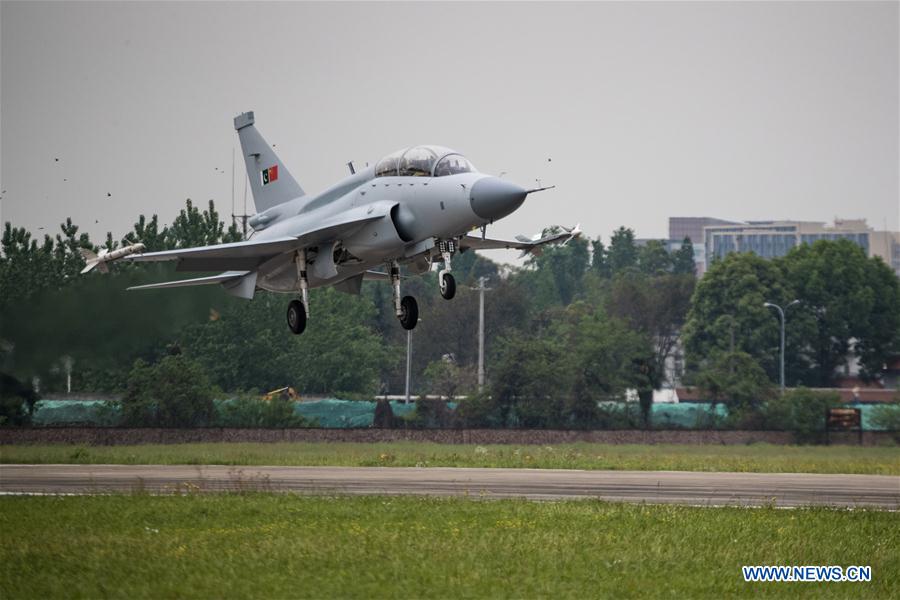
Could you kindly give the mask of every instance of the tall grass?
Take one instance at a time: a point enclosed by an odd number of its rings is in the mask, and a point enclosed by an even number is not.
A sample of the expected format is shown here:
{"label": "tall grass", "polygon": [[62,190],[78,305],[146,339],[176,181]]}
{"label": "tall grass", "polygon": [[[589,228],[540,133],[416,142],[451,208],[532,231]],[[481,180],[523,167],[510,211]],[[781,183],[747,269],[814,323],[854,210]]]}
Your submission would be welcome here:
{"label": "tall grass", "polygon": [[580,443],[553,446],[467,445],[403,442],[362,444],[358,443],[302,443],[197,443],[170,445],[92,446],[52,445],[0,446],[0,463],[154,464],[294,465],[365,466],[421,466],[649,470],[838,473],[900,475],[900,447],[808,446],[780,446],[761,444],[739,446],[685,445],[612,445]]}

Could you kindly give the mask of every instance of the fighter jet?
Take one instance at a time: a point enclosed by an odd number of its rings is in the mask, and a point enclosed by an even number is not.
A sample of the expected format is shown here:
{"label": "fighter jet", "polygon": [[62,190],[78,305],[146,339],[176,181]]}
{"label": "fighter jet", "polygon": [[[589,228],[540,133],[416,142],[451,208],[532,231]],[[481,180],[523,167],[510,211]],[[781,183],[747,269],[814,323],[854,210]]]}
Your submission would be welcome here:
{"label": "fighter jet", "polygon": [[[287,323],[293,334],[303,333],[310,315],[309,289],[327,286],[358,295],[364,279],[391,281],[394,311],[403,329],[412,330],[418,321],[418,306],[414,297],[401,295],[401,266],[418,275],[440,264],[439,290],[444,299],[453,299],[457,285],[451,272],[452,256],[461,251],[495,249],[518,249],[531,253],[550,243],[564,243],[581,234],[577,226],[539,239],[497,240],[485,237],[485,227],[517,210],[529,194],[548,188],[526,189],[498,177],[482,174],[460,153],[438,146],[414,146],[390,154],[373,165],[355,173],[350,162],[351,175],[316,195],[307,195],[257,130],[253,112],[245,112],[234,119],[257,212],[248,222],[254,234],[239,242],[130,255],[126,260],[141,262],[176,261],[176,271],[223,271],[217,275],[137,286],[130,290],[218,284],[234,296],[252,300],[257,289],[300,294],[288,304]],[[481,228],[481,235],[471,234]]]}

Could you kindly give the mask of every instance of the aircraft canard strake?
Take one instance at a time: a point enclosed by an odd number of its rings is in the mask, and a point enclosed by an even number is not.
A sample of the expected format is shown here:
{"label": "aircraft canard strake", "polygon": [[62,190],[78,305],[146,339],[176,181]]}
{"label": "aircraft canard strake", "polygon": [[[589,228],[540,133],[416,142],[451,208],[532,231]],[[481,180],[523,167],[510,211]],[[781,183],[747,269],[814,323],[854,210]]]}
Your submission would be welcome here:
{"label": "aircraft canard strake", "polygon": [[[581,234],[577,227],[539,239],[495,240],[484,237],[485,226],[518,210],[528,194],[539,190],[528,190],[500,178],[479,173],[465,157],[452,150],[436,146],[416,146],[388,155],[373,166],[355,173],[316,195],[307,195],[255,127],[252,111],[234,118],[257,212],[248,222],[254,231],[250,239],[239,242],[140,254],[124,257],[136,262],[177,261],[176,271],[222,271],[218,275],[139,286],[128,289],[149,289],[214,284],[221,284],[228,293],[251,300],[257,289],[299,294],[301,298],[290,301],[286,318],[293,333],[304,331],[309,314],[309,288],[331,285],[344,292],[359,293],[363,279],[389,280],[392,284],[394,310],[404,329],[412,329],[418,321],[418,307],[414,297],[400,295],[400,265],[417,274],[427,272],[433,263],[443,263],[439,273],[440,293],[446,300],[454,297],[456,285],[450,269],[453,254],[469,250],[508,249],[536,252],[545,244],[562,243]],[[468,234],[480,226],[482,235]],[[387,272],[373,270],[385,264]]]}

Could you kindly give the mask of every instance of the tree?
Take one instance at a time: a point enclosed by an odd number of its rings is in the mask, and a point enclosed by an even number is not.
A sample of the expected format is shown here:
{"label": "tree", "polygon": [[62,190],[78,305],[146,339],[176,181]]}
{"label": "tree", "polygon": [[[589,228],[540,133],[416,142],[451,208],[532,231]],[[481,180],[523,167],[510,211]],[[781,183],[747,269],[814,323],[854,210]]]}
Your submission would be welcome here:
{"label": "tree", "polygon": [[[784,306],[793,299],[793,293],[786,285],[781,271],[776,264],[752,254],[733,253],[712,264],[706,274],[696,285],[684,330],[684,338],[687,366],[695,371],[701,369],[712,358],[724,352],[742,352],[751,356],[765,371],[773,381],[777,381],[779,368],[780,326],[777,315],[763,304],[768,301]],[[797,329],[804,324],[796,319],[788,319],[788,338],[801,340],[804,335]]]}
{"label": "tree", "polygon": [[65,223],[60,225],[61,234],[55,235],[56,243],[54,253],[58,266],[61,279],[70,279],[77,276],[86,263],[78,250],[83,249],[95,249],[86,233],[78,234],[79,227],[74,225],[71,218],[67,218]]}
{"label": "tree", "polygon": [[628,327],[624,321],[609,317],[601,311],[594,311],[583,315],[578,321],[572,347],[576,364],[573,383],[572,404],[568,407],[571,418],[576,422],[591,423],[596,420],[598,402],[608,400],[624,400],[627,389],[636,389],[643,401],[645,426],[649,424],[649,405],[652,401],[652,391],[658,384],[653,349],[648,336]]}
{"label": "tree", "polygon": [[[576,238],[563,245],[553,245],[542,248],[540,252],[529,257],[526,263],[533,271],[523,273],[525,280],[530,282],[530,287],[535,290],[534,297],[534,304],[541,309],[554,305],[569,305],[582,290],[583,277],[588,268],[590,260],[587,240]],[[551,228],[543,231],[543,235],[550,235],[559,232],[558,228]]]}
{"label": "tree", "polygon": [[133,426],[158,427],[194,427],[208,425],[214,416],[213,390],[206,373],[199,363],[179,354],[167,356],[157,363],[152,365],[140,360],[136,362],[129,375],[127,391],[121,402],[124,422]]}
{"label": "tree", "polygon": [[693,247],[690,237],[685,237],[680,248],[672,255],[673,269],[673,273],[687,275],[695,275],[696,270]]}
{"label": "tree", "polygon": [[366,299],[342,293],[332,289],[315,290],[312,297],[313,318],[303,336],[293,336],[288,333],[285,322],[285,303],[281,295],[261,291],[253,301],[234,300],[224,305],[221,311],[208,321],[188,327],[177,340],[183,349],[202,363],[216,384],[228,391],[259,389],[267,390],[290,385],[305,393],[332,394],[343,392],[373,394],[377,392],[380,366],[401,354],[383,343],[368,323],[373,306]]}
{"label": "tree", "polygon": [[624,321],[608,317],[604,312],[581,302],[577,302],[564,309],[555,309],[548,328],[524,333],[513,333],[504,339],[491,366],[490,400],[493,404],[493,413],[485,410],[485,398],[478,398],[466,408],[466,416],[475,415],[476,420],[529,427],[592,427],[600,423],[599,402],[624,400],[628,389],[649,390],[652,399],[653,380],[652,366],[653,349],[646,336],[629,328]]}
{"label": "tree", "polygon": [[767,429],[794,431],[798,443],[814,443],[823,441],[826,421],[826,414],[829,409],[837,407],[841,404],[840,396],[836,391],[820,392],[801,387],[789,390],[782,394],[772,396],[764,406],[765,425]]}
{"label": "tree", "polygon": [[502,340],[498,353],[492,364],[490,394],[496,421],[502,425],[510,425],[526,427],[545,427],[560,426],[564,397],[568,392],[565,382],[571,381],[572,361],[566,359],[571,356],[561,339],[554,336],[532,336],[515,332]]}
{"label": "tree", "polygon": [[773,394],[774,388],[771,380],[753,357],[743,351],[719,352],[711,357],[705,366],[696,374],[695,383],[708,397],[714,404],[722,402],[728,406],[730,415],[737,422],[744,420],[758,412],[760,408]]}
{"label": "tree", "polygon": [[475,387],[476,379],[471,368],[464,368],[457,365],[454,360],[442,359],[431,362],[425,370],[424,374],[430,386],[430,391],[452,401],[457,395],[471,392]]}
{"label": "tree", "polygon": [[798,364],[793,359],[790,367],[801,371],[799,378],[808,385],[827,386],[832,385],[839,369],[846,364],[852,353],[858,357],[863,377],[873,379],[879,375],[886,360],[900,349],[900,280],[880,258],[868,258],[859,246],[848,240],[821,240],[811,246],[804,244],[794,249],[778,263],[802,304],[790,315],[793,320],[803,319],[808,327],[801,352],[809,357],[807,362]]}
{"label": "tree", "polygon": [[606,304],[609,315],[622,319],[633,329],[647,336],[654,348],[652,363],[648,366],[655,375],[655,388],[662,384],[667,362],[674,352],[688,311],[695,284],[694,276],[668,274],[652,278],[634,271],[615,277]]}
{"label": "tree", "polygon": [[608,267],[612,275],[637,266],[638,253],[633,230],[623,226],[620,227],[612,234],[609,247],[606,254]]}
{"label": "tree", "polygon": [[180,248],[209,245],[220,243],[224,229],[224,223],[220,221],[213,200],[209,200],[208,209],[201,213],[198,208],[194,207],[191,200],[187,198],[185,207],[174,220],[168,231],[170,243],[173,247]]}
{"label": "tree", "polygon": [[597,239],[591,242],[592,248],[591,271],[602,278],[607,279],[611,276],[606,249],[599,236]]}
{"label": "tree", "polygon": [[640,271],[648,275],[654,276],[661,275],[671,272],[673,267],[672,258],[667,249],[665,243],[659,240],[649,240],[647,243],[638,249],[638,263]]}
{"label": "tree", "polygon": [[144,215],[140,215],[137,222],[133,225],[133,231],[124,236],[123,241],[130,245],[137,243],[143,243],[147,252],[152,252],[170,249],[172,246],[170,242],[169,230],[166,226],[159,230],[158,216],[154,214],[148,223]]}
{"label": "tree", "polygon": [[38,399],[38,396],[31,387],[24,384],[9,374],[0,372],[0,426],[15,425],[21,425],[29,423],[33,412],[34,406]]}

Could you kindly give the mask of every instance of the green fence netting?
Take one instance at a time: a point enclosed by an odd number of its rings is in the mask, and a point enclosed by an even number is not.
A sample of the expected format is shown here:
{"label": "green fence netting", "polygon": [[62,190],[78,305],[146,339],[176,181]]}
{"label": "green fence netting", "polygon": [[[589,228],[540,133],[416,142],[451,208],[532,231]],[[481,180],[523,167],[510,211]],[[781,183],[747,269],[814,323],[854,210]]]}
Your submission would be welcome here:
{"label": "green fence netting", "polygon": [[[91,425],[98,426],[112,426],[118,423],[119,411],[115,404],[105,400],[80,399],[76,400],[42,400],[36,403],[32,423],[37,426]],[[334,399],[295,402],[295,412],[325,428],[355,428],[371,426],[374,418],[375,402]],[[651,419],[654,428],[709,429],[715,421],[719,422],[727,416],[727,407],[718,404],[714,412],[708,403],[674,403],[669,404],[654,404],[651,408]],[[848,407],[861,409],[862,429],[869,431],[877,431],[885,429],[872,422],[874,414],[882,405],[860,404],[849,404]],[[600,403],[605,411],[628,411],[633,420],[638,418],[639,409],[636,403]],[[391,407],[396,418],[410,415],[416,404],[391,401]],[[217,400],[215,405],[220,406],[230,400]],[[889,406],[887,410],[900,410],[899,406]],[[455,403],[448,403],[451,410],[456,408]]]}

